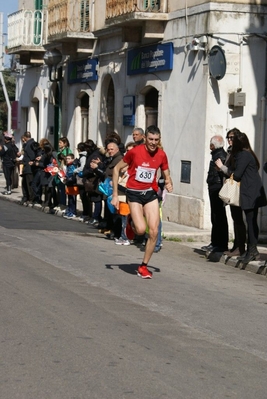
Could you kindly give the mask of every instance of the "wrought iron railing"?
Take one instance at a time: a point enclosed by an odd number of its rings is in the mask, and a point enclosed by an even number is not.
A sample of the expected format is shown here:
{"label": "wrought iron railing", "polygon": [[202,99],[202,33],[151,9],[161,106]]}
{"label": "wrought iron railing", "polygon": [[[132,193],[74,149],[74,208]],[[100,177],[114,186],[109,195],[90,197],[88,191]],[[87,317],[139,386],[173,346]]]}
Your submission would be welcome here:
{"label": "wrought iron railing", "polygon": [[112,18],[123,15],[128,13],[137,12],[162,12],[161,7],[161,0],[106,0],[106,18]]}
{"label": "wrought iron railing", "polygon": [[56,35],[68,32],[89,32],[90,30],[89,15],[90,17],[90,0],[50,0],[48,6],[48,36]]}

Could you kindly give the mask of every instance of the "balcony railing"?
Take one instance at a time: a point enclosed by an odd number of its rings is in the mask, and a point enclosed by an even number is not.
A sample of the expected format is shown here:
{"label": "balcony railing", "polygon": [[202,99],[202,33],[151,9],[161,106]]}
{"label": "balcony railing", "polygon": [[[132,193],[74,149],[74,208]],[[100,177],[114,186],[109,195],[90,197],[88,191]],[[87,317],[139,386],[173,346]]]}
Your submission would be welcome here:
{"label": "balcony railing", "polygon": [[34,47],[36,50],[39,46],[40,48],[46,40],[46,10],[21,10],[8,16],[8,49],[11,49],[23,46],[24,47]]}
{"label": "balcony railing", "polygon": [[89,16],[89,0],[50,0],[48,7],[48,37],[58,35],[70,32],[77,33],[85,33],[90,31]]}
{"label": "balcony railing", "polygon": [[107,19],[116,17],[124,15],[129,13],[136,12],[164,12],[162,8],[166,0],[107,0],[106,5],[106,17]]}

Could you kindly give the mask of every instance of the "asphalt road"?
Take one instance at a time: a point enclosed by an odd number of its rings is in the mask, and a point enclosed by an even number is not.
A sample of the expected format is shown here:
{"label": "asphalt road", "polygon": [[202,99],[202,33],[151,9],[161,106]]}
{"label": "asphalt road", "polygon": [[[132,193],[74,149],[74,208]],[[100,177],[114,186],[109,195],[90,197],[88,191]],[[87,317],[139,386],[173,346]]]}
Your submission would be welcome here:
{"label": "asphalt road", "polygon": [[219,263],[207,262],[200,252],[178,243],[165,242],[162,252],[154,255],[151,264],[154,279],[147,281],[136,277],[136,270],[143,253],[135,246],[119,247],[112,241],[92,236],[94,230],[81,223],[70,221],[4,201],[0,201],[0,370],[0,399],[7,399],[129,399],[219,399],[224,398],[267,399],[267,347],[266,343],[267,333],[267,281],[265,277],[238,270]]}

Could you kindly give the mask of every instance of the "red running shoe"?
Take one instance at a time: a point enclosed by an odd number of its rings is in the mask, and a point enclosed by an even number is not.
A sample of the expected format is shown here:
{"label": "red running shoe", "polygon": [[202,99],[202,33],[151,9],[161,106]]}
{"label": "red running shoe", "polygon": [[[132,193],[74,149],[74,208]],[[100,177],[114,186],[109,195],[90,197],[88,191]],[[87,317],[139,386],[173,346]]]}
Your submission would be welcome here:
{"label": "red running shoe", "polygon": [[137,275],[142,278],[145,279],[151,279],[152,277],[152,273],[148,270],[146,266],[139,266],[137,270]]}
{"label": "red running shoe", "polygon": [[132,228],[132,220],[131,215],[128,215],[126,227],[126,235],[129,240],[133,240],[135,236],[135,233]]}

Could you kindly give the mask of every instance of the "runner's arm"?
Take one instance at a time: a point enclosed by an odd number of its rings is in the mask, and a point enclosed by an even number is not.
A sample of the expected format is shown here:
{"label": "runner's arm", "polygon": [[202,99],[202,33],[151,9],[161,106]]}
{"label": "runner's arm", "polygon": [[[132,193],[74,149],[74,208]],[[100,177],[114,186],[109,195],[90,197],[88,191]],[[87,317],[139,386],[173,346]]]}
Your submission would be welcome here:
{"label": "runner's arm", "polygon": [[115,206],[118,210],[119,209],[118,190],[118,185],[119,173],[121,169],[128,165],[127,163],[123,161],[123,159],[114,167],[112,177],[113,191],[111,204]]}
{"label": "runner's arm", "polygon": [[173,190],[173,185],[172,180],[171,178],[169,169],[167,169],[163,171],[162,172],[164,179],[165,183],[165,187],[164,187],[168,192],[172,192]]}

